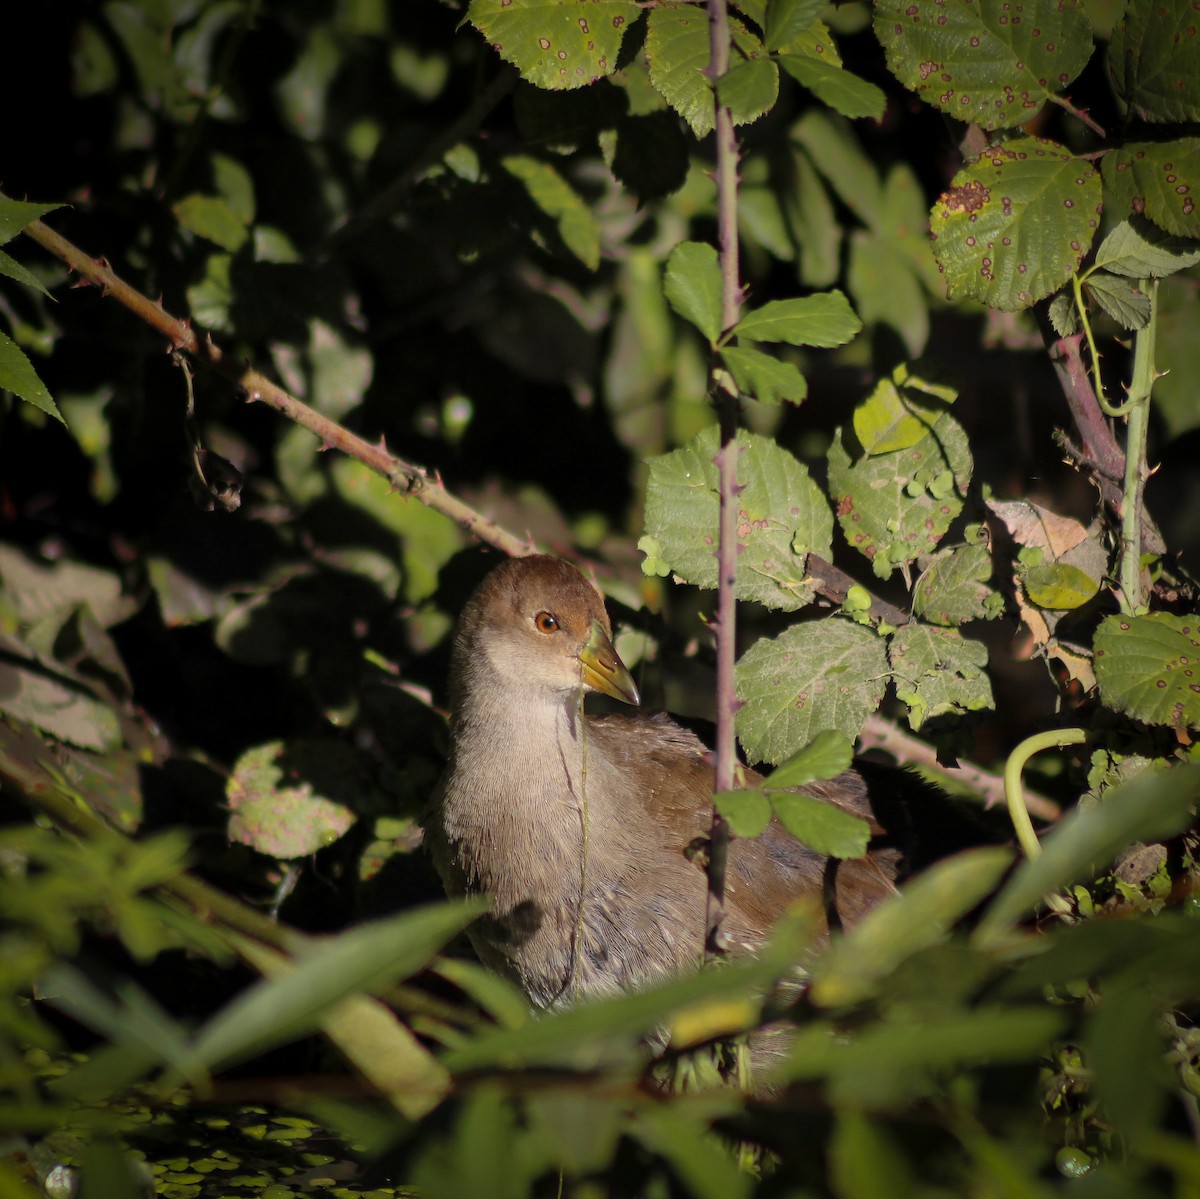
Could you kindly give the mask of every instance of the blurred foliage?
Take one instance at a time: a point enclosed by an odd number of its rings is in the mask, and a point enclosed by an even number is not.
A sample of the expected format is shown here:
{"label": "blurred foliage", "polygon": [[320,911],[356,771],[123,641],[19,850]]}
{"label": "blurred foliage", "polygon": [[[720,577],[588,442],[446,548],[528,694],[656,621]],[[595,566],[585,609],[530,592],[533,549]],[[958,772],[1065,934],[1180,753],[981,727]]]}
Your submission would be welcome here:
{"label": "blurred foliage", "polygon": [[[715,90],[739,125],[742,318],[722,328],[707,18],[697,4],[470,1],[100,0],[21,9],[23,72],[9,71],[0,225],[0,1095],[2,1195],[384,1195],[981,1196],[1200,1194],[1200,935],[1196,664],[1197,346],[1200,42],[1189,5],[1034,3],[959,6],[932,4],[738,0],[732,26],[734,65]],[[20,235],[38,218],[331,420],[417,464],[510,532],[592,565],[614,604],[621,650],[653,702],[702,717],[712,710],[705,617],[716,577],[715,392],[742,402],[740,739],[749,758],[783,764],[775,788],[831,773],[872,710],[994,770],[1031,732],[1078,723],[1087,743],[1030,771],[1070,813],[1026,862],[994,848],[943,861],[827,949],[803,912],[784,914],[765,953],[638,993],[532,1018],[521,995],[462,955],[471,907],[446,904],[420,850],[420,818],[444,759],[448,632],[471,586],[494,561],[453,521],[214,375],[190,376],[159,335]],[[1149,512],[1140,548],[1119,523],[1130,492],[1079,405],[1088,369],[1109,401],[1149,404]],[[861,822],[834,827],[776,788],[791,828],[840,854],[859,851]],[[765,1024],[776,1061],[750,1094],[730,1086],[745,1035]],[[721,797],[746,836],[772,810],[760,792]]]}

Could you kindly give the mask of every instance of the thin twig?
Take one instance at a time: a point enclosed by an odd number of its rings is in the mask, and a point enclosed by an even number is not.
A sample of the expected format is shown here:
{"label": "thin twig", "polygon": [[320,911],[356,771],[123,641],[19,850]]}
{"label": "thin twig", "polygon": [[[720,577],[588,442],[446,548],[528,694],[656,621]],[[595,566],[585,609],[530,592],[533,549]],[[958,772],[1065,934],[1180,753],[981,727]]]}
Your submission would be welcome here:
{"label": "thin twig", "polygon": [[[717,455],[719,507],[718,580],[716,631],[716,791],[733,789],[736,763],[734,720],[737,708],[734,668],[736,660],[736,611],[735,586],[738,533],[738,487],[737,399],[720,388],[716,389],[721,447]],[[722,327],[725,332],[737,323],[741,300],[737,219],[738,149],[732,114],[717,96],[717,83],[729,68],[730,30],[726,0],[708,0],[710,61],[707,71],[714,93],[715,179],[717,195],[718,249],[722,278]],[[724,913],[725,876],[730,830],[714,804],[711,821],[706,922],[706,957],[721,952],[720,931]]]}
{"label": "thin twig", "polygon": [[307,405],[261,374],[220,349],[209,335],[201,336],[190,324],[169,314],[158,301],[153,301],[120,279],[105,261],[92,258],[43,223],[35,220],[23,231],[84,278],[112,297],[165,337],[172,351],[181,351],[200,364],[220,374],[242,390],[249,401],[263,401],[317,436],[323,446],[340,450],[391,482],[394,489],[408,498],[414,498],[451,519],[475,537],[515,557],[530,552],[529,544],[495,523],[449,492],[431,473],[390,453],[383,443],[371,444]]}
{"label": "thin twig", "polygon": [[[954,767],[939,762],[935,748],[908,733],[883,716],[876,714],[869,717],[859,737],[860,752],[876,748],[887,753],[899,763],[915,765],[945,776],[948,780],[961,783],[983,798],[985,809],[1006,802],[1003,778],[969,761],[960,760]],[[1054,801],[1033,791],[1024,790],[1025,803],[1029,813],[1041,820],[1052,823],[1061,818],[1062,810]]]}

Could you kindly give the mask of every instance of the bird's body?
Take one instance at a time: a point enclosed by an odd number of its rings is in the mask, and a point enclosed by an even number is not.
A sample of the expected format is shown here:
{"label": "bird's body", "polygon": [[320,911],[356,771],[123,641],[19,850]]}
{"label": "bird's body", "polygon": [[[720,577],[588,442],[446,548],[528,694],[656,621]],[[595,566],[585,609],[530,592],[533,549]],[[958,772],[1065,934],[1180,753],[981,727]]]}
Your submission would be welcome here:
{"label": "bird's body", "polygon": [[[594,716],[583,712],[582,695],[595,689],[636,704],[637,690],[611,644],[609,621],[597,590],[573,566],[548,556],[507,560],[487,577],[465,608],[455,638],[451,688],[453,716],[451,757],[426,831],[436,866],[451,894],[487,894],[492,913],[470,931],[483,962],[515,980],[537,1006],[546,1007],[584,995],[633,988],[699,964],[705,944],[707,876],[688,849],[709,831],[714,772],[702,741],[663,714]],[[883,845],[863,859],[839,862],[817,855],[774,822],[760,838],[733,841],[728,864],[724,937],[733,952],[753,950],[790,903],[805,896],[822,902],[830,922],[850,923],[895,889],[901,854]],[[873,817],[862,776],[851,772],[805,790],[858,815]]]}

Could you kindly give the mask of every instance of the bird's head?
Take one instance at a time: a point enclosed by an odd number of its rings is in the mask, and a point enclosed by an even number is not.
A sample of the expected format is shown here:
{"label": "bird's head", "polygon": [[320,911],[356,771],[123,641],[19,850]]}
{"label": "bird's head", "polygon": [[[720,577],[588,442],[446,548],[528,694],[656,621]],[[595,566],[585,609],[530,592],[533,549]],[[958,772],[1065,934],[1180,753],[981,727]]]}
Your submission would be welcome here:
{"label": "bird's head", "polygon": [[456,634],[452,672],[456,708],[463,691],[477,682],[494,688],[498,683],[511,696],[556,698],[593,689],[630,704],[639,703],[638,689],[612,643],[610,622],[598,590],[575,566],[546,554],[510,559],[491,572],[472,596],[462,614]]}

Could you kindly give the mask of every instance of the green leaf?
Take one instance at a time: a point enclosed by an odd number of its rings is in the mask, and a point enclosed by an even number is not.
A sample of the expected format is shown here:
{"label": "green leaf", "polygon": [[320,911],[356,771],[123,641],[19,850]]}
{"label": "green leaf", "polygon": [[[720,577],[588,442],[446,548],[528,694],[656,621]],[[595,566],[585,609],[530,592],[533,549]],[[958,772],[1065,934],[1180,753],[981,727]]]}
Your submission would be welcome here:
{"label": "green leaf", "polygon": [[904,1199],[917,1193],[916,1184],[906,1157],[880,1124],[867,1116],[854,1111],[841,1111],[829,1147],[829,1173],[833,1192],[843,1199]]}
{"label": "green leaf", "polygon": [[10,391],[36,408],[64,424],[66,423],[53,399],[38,376],[31,362],[22,349],[4,333],[0,331],[0,390]]}
{"label": "green leaf", "polygon": [[889,657],[895,680],[897,697],[908,707],[910,725],[916,732],[929,719],[948,714],[959,715],[995,707],[987,671],[987,649],[982,643],[963,637],[958,630],[913,622],[898,630],[892,637],[889,646]]}
{"label": "green leaf", "polygon": [[1102,164],[1104,184],[1111,192],[1110,209],[1119,215],[1127,213],[1146,216],[1168,233],[1190,238],[1200,238],[1200,137],[1185,137],[1166,142],[1147,142],[1129,143],[1105,155]]}
{"label": "green leaf", "polygon": [[839,521],[848,542],[870,559],[876,576],[886,578],[898,567],[934,550],[962,508],[973,466],[965,432],[949,412],[941,413],[928,434],[907,449],[851,459],[852,437],[843,430],[831,444],[828,456],[830,494],[835,500]]}
{"label": "green leaf", "polygon": [[931,105],[965,122],[974,122],[989,130],[1018,126],[1032,120],[1044,103],[1082,71],[1093,51],[1091,30],[1080,0],[1027,0],[1015,14],[1008,0],[881,0],[875,6],[874,29],[886,52],[888,66],[897,79]]}
{"label": "green leaf", "polygon": [[736,669],[737,696],[742,705],[736,716],[738,736],[750,760],[781,763],[825,731],[834,730],[847,739],[854,739],[881,701],[889,676],[884,643],[873,630],[845,619],[831,617],[795,625],[777,637],[760,639],[740,660]]}
{"label": "green leaf", "polygon": [[1058,289],[1069,279],[1090,248],[1102,210],[1100,177],[1091,165],[1052,142],[1021,137],[990,148],[956,174],[949,189],[940,196],[930,214],[934,251],[951,299],[972,298],[1005,311],[1024,309]]}
{"label": "green leaf", "polygon": [[1103,998],[1087,1022],[1083,1046],[1089,1068],[1094,1071],[1096,1093],[1104,1119],[1114,1125],[1117,1132],[1134,1145],[1157,1125],[1167,1098],[1172,1076],[1162,1058],[1168,1049],[1163,1029],[1164,997],[1143,984],[1106,987]]}
{"label": "green leaf", "polygon": [[810,91],[826,105],[847,118],[861,118],[880,119],[886,107],[886,96],[878,86],[833,63],[803,55],[781,54],[778,62],[797,82]]}
{"label": "green leaf", "polygon": [[[660,5],[652,8],[648,19],[645,54],[653,87],[687,123],[697,138],[705,137],[714,128],[715,104],[707,73],[710,57],[708,22],[704,10],[691,5]],[[734,122],[739,125],[756,119],[766,110],[760,107],[770,88],[777,87],[777,73],[773,63],[768,73],[758,66],[733,83],[733,98],[748,107],[733,109]],[[734,48],[733,59],[767,63],[765,47],[741,22],[731,16],[729,26]]]}
{"label": "green leaf", "polygon": [[778,70],[774,62],[767,57],[747,58],[733,67],[718,81],[717,92],[719,102],[731,110],[735,124],[748,124],[762,116],[774,106],[778,96]]}
{"label": "green leaf", "polygon": [[881,379],[869,397],[856,407],[853,414],[854,432],[864,452],[871,456],[890,453],[911,448],[927,437],[948,405],[954,402],[958,395],[952,388],[932,383],[910,374],[906,366],[901,365],[892,372],[891,378]]}
{"label": "green leaf", "polygon": [[897,332],[910,356],[917,357],[924,350],[929,334],[929,306],[919,277],[910,259],[888,236],[856,229],[851,236],[847,283],[859,315],[866,326],[883,325]]}
{"label": "green leaf", "polygon": [[1039,607],[1052,610],[1070,610],[1084,605],[1096,595],[1099,589],[1099,582],[1078,566],[1065,562],[1052,562],[1032,566],[1020,572],[1020,579],[1030,600]]}
{"label": "green leaf", "polygon": [[767,776],[763,782],[764,787],[770,788],[803,787],[813,782],[833,778],[850,768],[853,755],[853,742],[835,731],[827,731],[817,735],[812,742],[790,757]]}
{"label": "green leaf", "polygon": [[770,301],[751,311],[734,326],[733,334],[754,341],[785,342],[796,346],[835,347],[850,341],[861,329],[862,325],[842,293],[836,289],[825,293],[794,299]]}
{"label": "green leaf", "polygon": [[[749,599],[778,609],[793,610],[811,601],[815,592],[804,571],[805,555],[811,551],[825,558],[831,551],[832,517],[822,494],[803,465],[770,439],[739,431],[738,553],[735,592],[739,599]],[[645,519],[647,533],[657,544],[656,556],[689,584],[712,589],[717,585],[718,478],[714,458],[718,449],[717,429],[711,425],[683,448],[651,460]]]}
{"label": "green leaf", "polygon": [[599,264],[600,250],[599,230],[590,208],[550,164],[525,155],[510,155],[503,159],[503,167],[523,184],[534,204],[553,221],[564,245],[582,264],[594,271]]}
{"label": "green leaf", "polygon": [[789,228],[798,248],[799,260],[799,276],[802,283],[811,288],[826,288],[837,280],[841,269],[840,254],[843,232],[827,190],[807,153],[797,149],[794,154],[795,186],[787,195],[785,213]]}
{"label": "green leaf", "polygon": [[1094,878],[1120,851],[1136,841],[1162,840],[1175,835],[1189,824],[1200,795],[1200,766],[1189,765],[1170,770],[1146,772],[1109,790],[1102,801],[1073,809],[1043,840],[1041,855],[1024,861],[988,909],[974,934],[975,943],[985,947],[1004,937],[1011,926],[1039,905],[1044,895],[1084,879]]}
{"label": "green leaf", "polygon": [[769,825],[772,813],[771,802],[762,791],[754,790],[718,792],[714,797],[714,804],[735,837],[749,838],[759,836]]}
{"label": "green leaf", "polygon": [[826,6],[825,0],[768,0],[765,22],[765,43],[768,50],[777,51],[811,28]]}
{"label": "green leaf", "polygon": [[1114,30],[1108,60],[1115,87],[1138,116],[1147,121],[1179,123],[1200,121],[1200,39],[1197,28],[1195,6],[1188,0],[1130,0],[1119,23]]}
{"label": "green leaf", "polygon": [[767,984],[786,969],[811,936],[811,928],[777,925],[770,947],[759,957],[734,960],[715,970],[707,970],[639,991],[606,998],[595,998],[545,1014],[516,1029],[485,1031],[449,1051],[442,1060],[451,1072],[549,1065],[583,1068],[612,1067],[617,1054],[633,1066],[641,1066],[646,1052],[636,1043],[650,1031],[668,1022],[671,1012],[722,997],[740,999]]}
{"label": "green leaf", "polygon": [[6,196],[0,195],[0,244],[5,244],[19,234],[27,225],[62,206],[58,204],[41,204],[14,200]]}
{"label": "green leaf", "polygon": [[524,79],[539,87],[554,90],[580,88],[615,71],[623,35],[640,12],[635,0],[593,0],[583,9],[576,0],[470,0],[467,17],[503,59],[514,64]]}
{"label": "green leaf", "polygon": [[793,365],[751,347],[724,346],[720,352],[722,361],[729,370],[742,394],[761,403],[778,404],[784,402],[801,403],[807,396],[807,382],[803,374]]}
{"label": "green leaf", "polygon": [[0,250],[0,274],[13,279],[17,282],[36,290],[50,299],[50,293],[36,276],[6,252]]}
{"label": "green leaf", "polygon": [[803,115],[793,128],[793,138],[803,147],[822,176],[827,180],[842,203],[868,227],[878,229],[885,213],[884,189],[874,163],[862,150],[852,126],[847,122],[823,110],[814,109]]}
{"label": "green leaf", "polygon": [[1107,271],[1137,279],[1153,276],[1161,278],[1200,263],[1200,246],[1193,240],[1169,235],[1144,217],[1132,216],[1116,225],[1103,240],[1096,253],[1094,265]]}
{"label": "green leaf", "polygon": [[778,791],[771,794],[770,800],[776,814],[787,830],[800,841],[819,854],[840,858],[858,858],[864,856],[871,834],[867,820],[813,797],[788,791]]}
{"label": "green leaf", "polygon": [[441,947],[476,918],[486,907],[485,900],[467,902],[441,903],[409,910],[398,916],[360,925],[315,945],[296,960],[293,970],[244,989],[197,1032],[192,1047],[195,1057],[211,1070],[248,1056],[288,1042],[315,1030],[334,1004],[357,992],[375,993],[423,968]]}
{"label": "green leaf", "polygon": [[982,544],[971,544],[939,552],[914,585],[912,599],[913,615],[932,624],[952,626],[979,619],[993,619],[1003,611],[1003,599],[989,584],[992,574],[992,558],[989,546]]}
{"label": "green leaf", "polygon": [[706,73],[710,58],[708,23],[704,10],[691,5],[658,5],[649,12],[645,45],[645,55],[653,87],[687,123],[695,137],[702,138],[714,129],[715,101]]}
{"label": "green leaf", "polygon": [[988,848],[968,851],[939,862],[908,883],[902,892],[878,905],[813,964],[812,999],[820,1005],[830,1007],[854,1004],[872,995],[879,981],[891,974],[899,964],[917,952],[941,941],[949,930],[996,886],[1012,860],[1008,849]]}
{"label": "green leaf", "polygon": [[1151,305],[1149,296],[1130,279],[1103,271],[1093,271],[1087,275],[1086,288],[1092,299],[1115,321],[1123,328],[1131,331],[1145,328],[1151,317]]}
{"label": "green leaf", "polygon": [[172,205],[172,211],[181,225],[197,235],[232,253],[240,249],[249,236],[248,224],[238,216],[223,197],[194,193],[184,197]]}
{"label": "green leaf", "polygon": [[698,328],[712,346],[716,344],[722,332],[722,280],[717,252],[710,244],[687,241],[676,246],[668,257],[664,282],[664,292],[673,310]]}
{"label": "green leaf", "polygon": [[1180,730],[1200,726],[1200,616],[1158,612],[1142,616],[1107,616],[1096,630],[1094,667],[1102,701],[1108,707],[1147,722]]}

